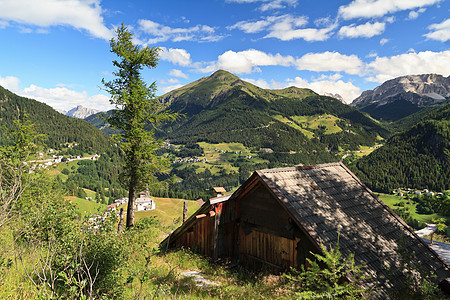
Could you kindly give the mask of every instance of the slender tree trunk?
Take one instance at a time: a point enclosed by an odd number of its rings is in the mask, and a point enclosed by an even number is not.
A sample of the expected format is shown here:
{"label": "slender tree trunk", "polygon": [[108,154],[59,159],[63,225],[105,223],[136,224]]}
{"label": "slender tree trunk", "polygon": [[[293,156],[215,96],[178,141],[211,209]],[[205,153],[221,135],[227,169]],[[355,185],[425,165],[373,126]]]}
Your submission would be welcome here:
{"label": "slender tree trunk", "polygon": [[127,228],[132,227],[134,226],[135,214],[135,201],[136,195],[137,177],[136,172],[132,172],[130,180],[129,193],[129,199],[127,209],[127,215],[126,226]]}

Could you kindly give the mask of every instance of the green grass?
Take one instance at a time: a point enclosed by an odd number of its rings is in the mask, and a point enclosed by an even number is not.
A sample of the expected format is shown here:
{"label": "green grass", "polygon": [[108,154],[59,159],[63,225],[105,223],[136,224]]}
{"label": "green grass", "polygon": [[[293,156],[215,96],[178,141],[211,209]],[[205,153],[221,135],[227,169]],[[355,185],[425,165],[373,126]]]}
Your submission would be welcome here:
{"label": "green grass", "polygon": [[378,197],[386,204],[392,209],[395,209],[399,207],[394,205],[403,201],[408,209],[408,210],[412,217],[418,221],[428,223],[432,223],[432,219],[435,218],[447,218],[436,213],[427,215],[417,213],[416,208],[417,204],[412,201],[413,200],[408,201],[412,204],[406,204],[407,200],[403,197],[400,197],[395,195],[381,194],[383,193],[378,194],[377,192]]}
{"label": "green grass", "polygon": [[[197,166],[196,172],[199,173],[203,172],[208,169],[213,176],[221,172],[232,173],[237,173],[240,168],[232,166],[232,162],[240,158],[245,158],[249,155],[253,157],[249,160],[254,164],[268,162],[260,158],[253,152],[242,144],[240,143],[226,143],[212,144],[204,142],[198,142],[199,146],[203,148],[204,154],[200,159],[206,158],[207,160],[204,164],[203,162],[195,163],[183,164],[177,168],[182,169],[188,166]],[[225,150],[225,153],[220,152]]]}
{"label": "green grass", "polygon": [[343,130],[335,122],[342,120],[332,115],[326,114],[321,115],[311,116],[292,116],[291,118],[299,125],[303,128],[312,129],[317,129],[321,126],[325,126],[325,134],[331,134],[340,132]]}
{"label": "green grass", "polygon": [[106,205],[97,203],[96,202],[83,199],[72,196],[65,196],[64,198],[68,200],[76,205],[80,213],[85,216],[89,216],[99,211],[103,212],[106,207]]}
{"label": "green grass", "polygon": [[297,124],[293,122],[294,121],[290,119],[282,116],[280,115],[277,115],[273,116],[275,119],[288,125],[298,130],[304,134],[307,138],[311,139],[314,137],[314,133],[305,129],[301,127]]}
{"label": "green grass", "polygon": [[[154,216],[158,218],[162,225],[166,226],[175,225],[180,225],[182,220],[183,212],[183,202],[186,201],[188,202],[188,217],[190,216],[200,207],[196,201],[185,200],[183,199],[166,198],[152,197],[155,202],[155,209],[147,211],[135,211],[135,221],[139,221],[141,219]],[[123,207],[126,212],[126,204],[119,206],[119,209]]]}

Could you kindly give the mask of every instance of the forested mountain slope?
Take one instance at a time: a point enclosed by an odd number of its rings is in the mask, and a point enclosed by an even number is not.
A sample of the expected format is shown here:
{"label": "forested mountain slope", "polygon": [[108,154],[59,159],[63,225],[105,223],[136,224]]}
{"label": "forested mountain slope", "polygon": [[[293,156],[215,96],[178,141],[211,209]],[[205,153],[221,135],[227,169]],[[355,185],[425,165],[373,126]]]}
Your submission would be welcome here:
{"label": "forested mountain slope", "polygon": [[[319,95],[310,90],[292,87],[281,90],[268,90],[259,88],[225,71],[218,71],[213,74],[160,97],[161,101],[168,103],[168,109],[185,115],[177,121],[167,125],[157,132],[158,137],[170,139],[174,143],[183,144],[204,141],[212,143],[229,142],[238,142],[255,149],[270,148],[276,152],[290,152],[302,153],[305,161],[316,162],[335,160],[330,151],[340,149],[357,149],[359,145],[373,145],[379,136],[386,136],[390,133],[377,123],[360,112],[336,99]],[[309,116],[332,120],[330,131],[323,125],[313,127],[307,122]]]}
{"label": "forested mountain slope", "polygon": [[351,167],[358,177],[373,190],[387,192],[399,187],[405,187],[421,189],[426,188],[433,190],[443,190],[450,189],[450,103],[447,103],[426,115],[423,120],[406,131],[394,136],[381,148],[353,163]]}
{"label": "forested mountain slope", "polygon": [[[38,132],[46,135],[45,143],[49,147],[55,149],[60,149],[62,145],[69,143],[78,143],[77,149],[83,152],[101,152],[110,147],[112,143],[109,137],[103,133],[94,126],[83,120],[69,117],[59,113],[49,106],[35,100],[19,96],[0,86],[0,117],[2,128],[0,128],[0,132],[8,129],[16,119],[23,118],[24,114],[28,114],[30,120],[37,125]],[[5,135],[0,133],[0,144]]]}

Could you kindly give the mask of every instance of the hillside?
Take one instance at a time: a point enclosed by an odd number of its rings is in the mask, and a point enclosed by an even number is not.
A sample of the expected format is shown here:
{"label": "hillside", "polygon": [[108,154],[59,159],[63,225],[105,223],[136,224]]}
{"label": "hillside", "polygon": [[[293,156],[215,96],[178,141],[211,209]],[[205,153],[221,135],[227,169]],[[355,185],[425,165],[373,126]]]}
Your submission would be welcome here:
{"label": "hillside", "polygon": [[450,77],[445,77],[435,74],[424,74],[420,75],[411,75],[399,77],[385,82],[381,85],[372,90],[365,91],[351,103],[362,111],[368,113],[373,117],[380,120],[395,121],[417,112],[425,108],[441,104],[447,100],[450,96]]}
{"label": "hillside", "polygon": [[[45,142],[48,147],[56,150],[60,149],[69,143],[75,143],[78,145],[73,147],[73,151],[78,150],[81,152],[102,152],[112,145],[109,138],[94,126],[83,120],[77,119],[62,115],[46,104],[34,100],[19,96],[1,87],[0,88],[0,119],[3,126],[0,130],[7,130],[16,118],[23,118],[24,113],[28,114],[31,121],[37,125],[37,130],[39,133],[46,134],[47,138]],[[5,142],[2,141],[3,133],[0,137],[0,143]]]}
{"label": "hillside", "polygon": [[450,189],[450,102],[424,116],[422,121],[405,131],[392,137],[383,147],[356,161],[351,167],[358,177],[372,189],[378,191],[389,192],[393,189],[404,187],[420,189],[443,190]]}
{"label": "hillside", "polygon": [[[238,142],[255,149],[269,148],[278,153],[289,152],[303,153],[305,155],[297,162],[316,163],[335,159],[329,150],[346,149],[355,149],[360,145],[373,145],[379,136],[387,136],[388,132],[374,121],[351,107],[334,98],[319,95],[310,90],[292,87],[281,90],[268,90],[257,87],[225,71],[218,71],[213,74],[169,93],[159,98],[168,105],[168,109],[186,116],[175,122],[167,125],[157,133],[159,137],[170,139],[172,143],[184,144],[204,141],[209,143]],[[328,131],[325,125],[315,128],[302,120],[301,116],[323,116],[326,115],[335,116],[334,121],[329,124],[337,129]]]}

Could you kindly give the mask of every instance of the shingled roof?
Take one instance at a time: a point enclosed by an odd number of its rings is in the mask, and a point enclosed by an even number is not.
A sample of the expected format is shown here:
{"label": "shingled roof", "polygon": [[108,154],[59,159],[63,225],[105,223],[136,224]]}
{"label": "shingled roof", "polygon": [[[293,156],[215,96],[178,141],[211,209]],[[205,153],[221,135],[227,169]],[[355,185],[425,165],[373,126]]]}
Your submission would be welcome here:
{"label": "shingled roof", "polygon": [[[305,230],[315,243],[335,247],[339,239],[340,249],[344,256],[354,253],[357,265],[364,265],[365,273],[373,278],[367,282],[367,288],[378,286],[382,294],[386,293],[391,287],[397,283],[395,277],[401,282],[403,276],[398,266],[400,259],[397,249],[407,249],[413,261],[418,263],[426,271],[436,275],[438,282],[449,276],[449,266],[426,244],[390,209],[380,200],[350,171],[341,163],[331,163],[313,166],[272,169],[256,171],[256,174],[270,192],[274,195],[293,217],[298,224]],[[389,268],[393,274],[388,276]]]}

